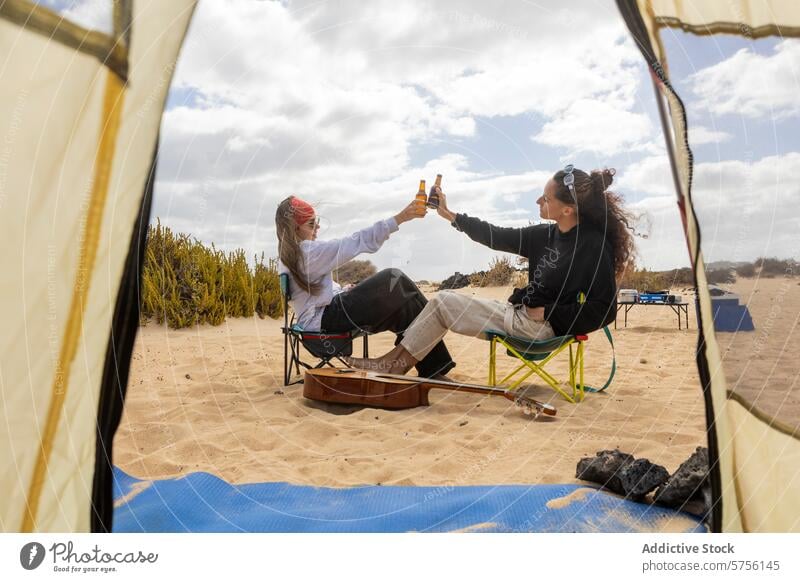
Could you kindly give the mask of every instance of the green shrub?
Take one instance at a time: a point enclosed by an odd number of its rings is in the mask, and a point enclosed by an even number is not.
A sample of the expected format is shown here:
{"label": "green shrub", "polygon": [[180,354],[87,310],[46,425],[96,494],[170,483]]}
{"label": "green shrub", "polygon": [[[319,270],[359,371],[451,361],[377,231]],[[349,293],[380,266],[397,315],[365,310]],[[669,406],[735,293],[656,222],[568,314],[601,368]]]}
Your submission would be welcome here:
{"label": "green shrub", "polygon": [[265,265],[263,253],[260,261],[257,257],[252,271],[248,265],[243,250],[238,249],[227,254],[216,249],[212,243],[210,248],[182,233],[176,234],[159,222],[148,227],[142,278],[140,310],[142,324],[151,319],[177,329],[200,324],[220,325],[227,317],[250,317],[255,313],[262,317],[276,318],[283,314],[276,260],[271,260]]}

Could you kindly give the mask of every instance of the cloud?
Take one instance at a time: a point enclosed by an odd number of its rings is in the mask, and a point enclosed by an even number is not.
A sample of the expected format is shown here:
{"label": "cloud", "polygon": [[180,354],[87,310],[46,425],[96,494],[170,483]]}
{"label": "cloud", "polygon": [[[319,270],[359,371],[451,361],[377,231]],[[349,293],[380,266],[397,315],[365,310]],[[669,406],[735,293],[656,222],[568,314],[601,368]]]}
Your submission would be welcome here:
{"label": "cloud", "polygon": [[113,2],[106,0],[40,0],[39,3],[61,14],[67,19],[90,30],[96,30],[108,34],[113,33]]}
{"label": "cloud", "polygon": [[695,126],[689,125],[689,141],[691,146],[696,146],[712,144],[717,144],[729,141],[733,138],[733,134],[723,131],[710,129],[704,126],[697,125]]}
{"label": "cloud", "polygon": [[653,134],[652,123],[646,114],[633,112],[607,101],[581,100],[574,103],[552,121],[545,124],[542,129],[533,139],[538,142],[547,145],[566,148],[573,154],[581,152],[595,152],[610,156],[626,151],[646,149]]}
{"label": "cloud", "polygon": [[[154,214],[166,223],[225,249],[241,246],[250,254],[263,251],[275,256],[274,210],[279,201],[292,192],[316,204],[322,217],[324,238],[343,236],[400,210],[412,198],[418,180],[442,173],[454,208],[506,226],[523,226],[538,217],[534,202],[551,172],[552,156],[515,173],[473,171],[462,151],[479,159],[485,151],[475,122],[503,118],[517,119],[536,139],[529,144],[533,155],[553,146],[565,154],[597,158],[596,166],[618,152],[656,153],[654,128],[637,103],[644,67],[613,6],[568,2],[555,8],[523,2],[497,4],[477,1],[431,3],[380,1],[372,2],[205,2],[198,5],[175,75],[176,91],[163,121]],[[373,259],[380,266],[399,266],[405,260],[412,275],[435,279],[444,277],[443,269],[473,270],[485,266],[493,253],[470,242],[435,216],[406,225]],[[458,255],[453,264],[430,249],[446,249]]]}
{"label": "cloud", "polygon": [[628,165],[622,174],[615,179],[615,186],[623,193],[628,191],[644,193],[650,196],[664,197],[669,196],[675,197],[675,188],[669,161],[666,154],[655,156],[648,156]]}
{"label": "cloud", "polygon": [[[767,156],[754,161],[736,160],[697,164],[695,168],[692,198],[701,231],[703,252],[707,261],[726,260],[753,260],[760,256],[791,257],[797,254],[797,223],[795,209],[800,205],[800,185],[795,178],[800,172],[800,153],[795,152],[777,156]],[[665,269],[689,264],[685,241],[678,217],[677,201],[670,189],[666,187],[669,168],[666,157],[653,157],[631,167],[622,177],[619,183],[643,192],[648,196],[630,206],[634,211],[647,213],[651,226],[650,239],[637,242],[646,266],[653,269]]]}
{"label": "cloud", "polygon": [[773,55],[765,56],[743,48],[728,59],[699,71],[689,78],[692,92],[698,99],[698,106],[717,115],[734,114],[752,118],[767,116],[773,119],[780,119],[800,114],[800,40],[790,39],[781,41],[775,46]]}
{"label": "cloud", "polygon": [[[569,106],[582,99],[614,103],[615,110],[631,106],[638,81],[639,55],[625,34],[615,10],[572,10],[573,2],[555,10],[514,2],[500,9],[482,2],[345,2],[294,2],[287,5],[271,2],[200,3],[176,71],[176,88],[190,91],[199,105],[166,113],[163,149],[173,151],[161,162],[171,169],[162,173],[163,179],[198,180],[213,171],[232,181],[274,171],[307,171],[313,167],[345,166],[359,169],[364,179],[397,175],[408,161],[410,147],[436,140],[461,140],[476,136],[475,116],[542,115],[545,119],[567,112],[573,120],[583,109]],[[583,30],[564,44],[564,30]],[[641,119],[633,115],[634,130],[641,134]]]}

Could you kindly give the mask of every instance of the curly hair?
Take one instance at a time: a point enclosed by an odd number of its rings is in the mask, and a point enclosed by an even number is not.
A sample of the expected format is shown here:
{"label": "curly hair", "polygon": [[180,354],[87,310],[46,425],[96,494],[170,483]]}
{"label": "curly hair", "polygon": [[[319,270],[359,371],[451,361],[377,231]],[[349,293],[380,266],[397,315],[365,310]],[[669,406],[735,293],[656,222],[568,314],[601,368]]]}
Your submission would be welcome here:
{"label": "curly hair", "polygon": [[612,185],[615,170],[606,168],[602,170],[594,170],[589,174],[582,170],[574,169],[572,173],[574,177],[574,198],[572,191],[562,182],[566,172],[562,170],[556,172],[553,178],[557,185],[556,197],[565,204],[576,205],[578,222],[591,225],[603,232],[613,251],[615,276],[620,280],[630,262],[634,259],[635,253],[633,226],[636,218],[634,214],[623,208],[623,197],[607,189]]}

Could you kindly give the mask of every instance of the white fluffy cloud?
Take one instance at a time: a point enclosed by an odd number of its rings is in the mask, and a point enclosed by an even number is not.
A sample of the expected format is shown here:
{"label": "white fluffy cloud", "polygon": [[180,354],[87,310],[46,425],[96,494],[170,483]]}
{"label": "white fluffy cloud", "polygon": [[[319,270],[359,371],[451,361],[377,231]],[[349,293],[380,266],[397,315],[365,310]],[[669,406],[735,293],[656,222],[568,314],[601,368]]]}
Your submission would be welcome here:
{"label": "white fluffy cloud", "polygon": [[[702,250],[707,261],[726,260],[751,261],[760,256],[796,257],[800,243],[797,232],[797,209],[800,204],[800,184],[796,178],[800,173],[800,153],[795,152],[782,155],[764,157],[754,161],[734,160],[696,164],[695,169],[692,197],[702,236]],[[647,197],[631,206],[635,211],[647,213],[650,225],[650,238],[638,243],[647,266],[658,270],[688,263],[688,252],[679,221],[675,221],[678,211],[667,158],[663,156],[648,158],[628,169],[620,180],[620,186],[645,193]]]}
{"label": "white fluffy cloud", "polygon": [[[519,2],[496,4],[477,0],[437,2],[382,0],[367,3],[344,0],[337,2],[200,2],[176,71],[173,107],[164,115],[155,216],[210,243],[275,254],[273,215],[276,203],[293,192],[316,204],[327,225],[323,236],[340,236],[400,210],[415,190],[417,179],[443,173],[455,208],[509,225],[523,225],[536,216],[534,201],[551,171],[533,165],[512,174],[472,170],[462,153],[471,151],[477,138],[477,120],[514,116],[533,127],[545,125],[537,134],[540,143],[596,156],[643,146],[653,129],[635,109],[642,64],[613,5],[588,5],[572,0],[555,7]],[[428,220],[403,226],[410,238],[396,248],[422,258],[408,268],[429,278],[443,277],[441,262],[427,250],[455,244],[453,228]],[[470,243],[462,257],[478,269],[491,253]],[[389,247],[373,259],[390,267],[400,260]],[[175,97],[184,95],[187,102],[175,105]],[[604,128],[594,129],[600,117]]]}
{"label": "white fluffy cloud", "polygon": [[538,142],[551,146],[567,148],[572,155],[581,152],[597,152],[607,156],[612,156],[624,151],[644,150],[649,147],[653,134],[652,123],[646,114],[633,112],[612,102],[592,100],[581,100],[575,102],[552,121],[545,124],[540,132],[533,138]]}
{"label": "white fluffy cloud", "polygon": [[[650,217],[651,238],[639,244],[651,267],[665,268],[688,263],[673,191],[672,177],[658,130],[648,114],[649,89],[640,93],[644,67],[613,6],[569,3],[557,8],[524,3],[376,1],[377,2],[206,2],[199,4],[176,74],[177,95],[190,95],[185,104],[172,107],[164,117],[155,214],[173,226],[226,248],[240,246],[248,251],[275,254],[273,215],[278,202],[292,192],[316,204],[322,217],[325,237],[341,236],[400,210],[412,196],[418,180],[443,173],[452,208],[503,224],[524,225],[537,218],[534,201],[552,170],[535,164],[513,173],[475,171],[463,153],[479,146],[478,121],[511,117],[531,128],[531,150],[549,145],[559,157],[603,166],[610,157],[628,158],[616,185]],[[691,77],[692,89],[713,113],[739,111],[746,115],[783,115],[795,110],[794,72],[798,42],[785,41],[769,57],[742,52]],[[774,163],[794,168],[794,157],[697,166],[694,192],[709,253],[739,248],[726,212],[744,213],[754,234],[784,223],[781,213],[765,214],[758,197],[737,199],[743,184],[764,197]],[[431,216],[410,224],[372,259],[380,266],[399,266],[415,276],[435,279],[448,275],[441,269],[473,270],[486,264],[492,252],[463,239],[443,221]],[[694,146],[727,142],[733,136],[723,127],[691,126],[690,140]],[[447,261],[430,249],[447,249]],[[723,205],[721,192],[732,198]]]}
{"label": "white fluffy cloud", "polygon": [[698,99],[701,107],[717,115],[734,114],[753,118],[765,116],[776,119],[800,114],[800,41],[792,38],[776,44],[773,55],[765,56],[743,48],[728,59],[699,71],[691,76],[692,91]]}
{"label": "white fluffy cloud", "polygon": [[694,126],[690,125],[689,128],[689,142],[691,146],[697,146],[723,143],[729,141],[733,138],[733,135],[724,131],[712,129],[699,125]]}

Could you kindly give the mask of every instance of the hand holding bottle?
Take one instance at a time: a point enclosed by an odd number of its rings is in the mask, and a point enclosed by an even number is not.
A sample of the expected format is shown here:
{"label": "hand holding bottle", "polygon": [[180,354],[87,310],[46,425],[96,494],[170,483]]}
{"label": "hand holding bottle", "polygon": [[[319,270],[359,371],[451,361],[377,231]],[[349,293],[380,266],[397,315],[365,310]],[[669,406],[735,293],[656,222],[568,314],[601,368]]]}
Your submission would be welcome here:
{"label": "hand holding bottle", "polygon": [[456,219],[456,213],[450,211],[447,204],[447,200],[445,195],[441,188],[435,186],[435,191],[438,196],[438,202],[437,211],[438,215],[442,217],[451,222]]}
{"label": "hand holding bottle", "polygon": [[416,218],[421,218],[425,216],[427,212],[427,210],[424,205],[421,205],[415,200],[410,203],[400,212],[394,217],[398,225]]}

